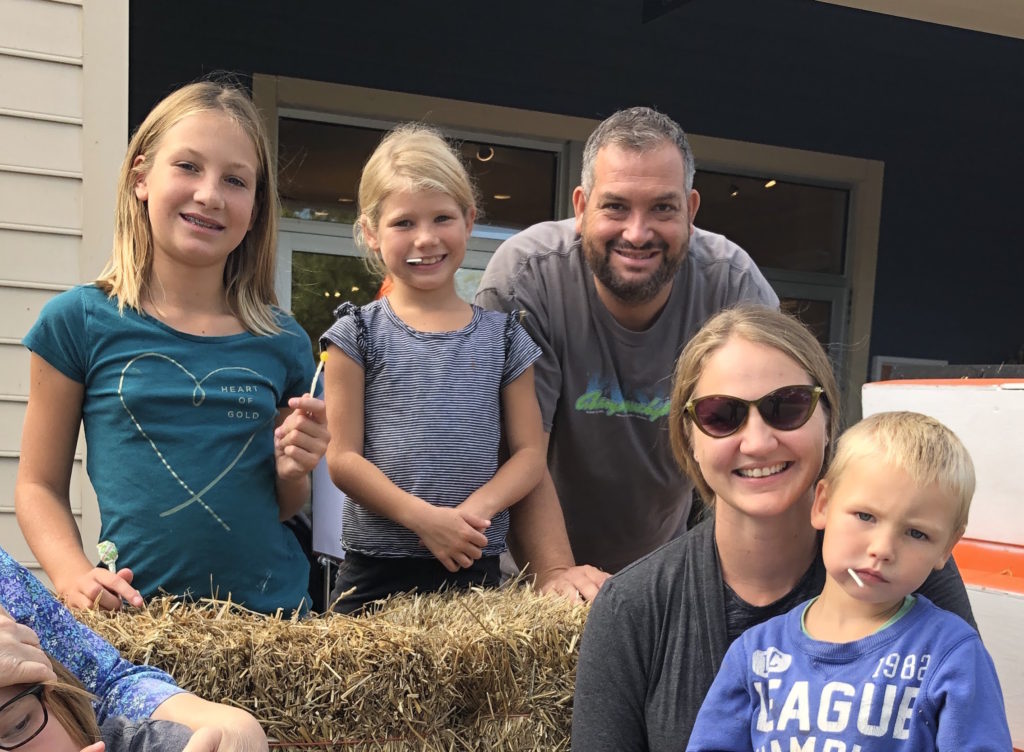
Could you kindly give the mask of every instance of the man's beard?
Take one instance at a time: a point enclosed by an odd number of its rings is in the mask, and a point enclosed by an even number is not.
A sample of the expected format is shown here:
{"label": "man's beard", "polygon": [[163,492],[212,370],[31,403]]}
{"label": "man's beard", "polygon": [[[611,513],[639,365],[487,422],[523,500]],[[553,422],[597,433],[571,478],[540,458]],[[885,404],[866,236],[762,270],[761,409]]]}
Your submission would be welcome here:
{"label": "man's beard", "polygon": [[[680,249],[676,254],[670,255],[667,244],[663,242],[652,242],[639,247],[620,241],[609,242],[603,250],[589,242],[584,234],[581,240],[585,261],[599,282],[617,298],[626,304],[644,304],[654,299],[663,288],[672,281],[686,254],[686,247]],[[616,247],[631,251],[660,251],[661,262],[653,272],[645,278],[632,281],[624,279],[617,274],[610,263],[611,256],[615,251]]]}

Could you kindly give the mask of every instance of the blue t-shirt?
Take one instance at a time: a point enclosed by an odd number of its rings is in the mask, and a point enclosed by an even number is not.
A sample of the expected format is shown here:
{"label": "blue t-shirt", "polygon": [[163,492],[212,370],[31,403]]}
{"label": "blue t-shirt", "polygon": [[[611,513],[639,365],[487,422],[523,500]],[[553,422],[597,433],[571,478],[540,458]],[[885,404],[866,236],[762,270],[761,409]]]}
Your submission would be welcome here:
{"label": "blue t-shirt", "polygon": [[88,475],[97,493],[101,515],[101,540],[112,540],[118,547],[117,567],[131,567],[135,585],[146,598],[164,591],[201,598],[215,595],[263,612],[296,608],[307,595],[308,563],[294,535],[278,521],[273,435],[277,409],[307,390],[314,366],[308,337],[290,316],[279,312],[280,333],[268,337],[246,333],[208,338],[179,332],[155,319],[127,308],[121,316],[114,301],[93,285],[76,287],[49,300],[23,344],[85,389],[82,411],[86,439]]}
{"label": "blue t-shirt", "polygon": [[940,750],[1007,752],[1012,748],[1002,695],[994,666],[977,632],[961,618],[939,608],[919,594],[912,608],[896,622],[863,639],[841,644],[814,640],[803,631],[801,621],[806,603],[747,630],[728,649],[722,667],[703,702],[686,749],[690,752],[823,750],[889,752],[932,752]]}
{"label": "blue t-shirt", "polygon": [[[335,344],[364,369],[364,457],[380,469],[398,487],[436,506],[455,507],[492,478],[497,470],[501,423],[501,390],[521,375],[542,353],[518,322],[518,315],[486,311],[473,305],[472,319],[463,329],[447,332],[422,332],[405,325],[384,297],[362,308],[346,303],[337,310],[338,319],[320,341]],[[433,556],[413,532],[346,499],[343,508],[343,544],[346,549],[373,556],[427,558]],[[507,509],[496,515],[486,533],[488,542],[483,555],[498,555],[504,550],[510,515]]]}

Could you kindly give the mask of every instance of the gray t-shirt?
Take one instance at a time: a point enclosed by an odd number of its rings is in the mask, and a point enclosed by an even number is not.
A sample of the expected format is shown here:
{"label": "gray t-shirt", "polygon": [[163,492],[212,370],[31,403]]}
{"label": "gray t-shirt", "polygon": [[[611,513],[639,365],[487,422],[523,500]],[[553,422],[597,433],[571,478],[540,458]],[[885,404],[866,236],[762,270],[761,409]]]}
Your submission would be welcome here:
{"label": "gray t-shirt", "polygon": [[192,735],[192,731],[185,725],[169,721],[153,720],[131,721],[123,717],[113,717],[106,720],[100,728],[102,739],[105,743],[105,752],[182,752]]}
{"label": "gray t-shirt", "polygon": [[535,365],[536,387],[545,428],[550,434],[548,465],[557,490],[576,562],[596,565],[613,573],[683,532],[691,504],[692,484],[682,475],[671,454],[667,430],[672,370],[680,350],[712,314],[740,302],[755,302],[778,308],[778,298],[746,252],[722,236],[695,228],[686,256],[675,278],[669,301],[655,322],[646,331],[634,332],[621,326],[598,299],[592,273],[584,260],[572,219],[535,225],[502,243],[488,265],[475,300],[478,305],[497,310],[525,310],[524,326],[544,352]]}

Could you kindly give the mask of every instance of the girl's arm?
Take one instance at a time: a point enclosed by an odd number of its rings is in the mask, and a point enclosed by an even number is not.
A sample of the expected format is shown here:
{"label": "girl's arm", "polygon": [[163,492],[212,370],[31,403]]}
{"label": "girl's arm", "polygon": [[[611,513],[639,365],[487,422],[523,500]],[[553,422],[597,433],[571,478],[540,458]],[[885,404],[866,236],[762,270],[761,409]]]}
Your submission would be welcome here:
{"label": "girl's arm", "polygon": [[277,479],[276,487],[280,521],[284,521],[296,514],[310,497],[310,473],[324,455],[330,438],[326,424],[326,409],[323,401],[308,395],[289,398],[288,407],[292,412],[279,411],[274,436]]}
{"label": "girl's arm", "polygon": [[331,440],[327,450],[328,467],[333,482],[355,502],[376,514],[387,518],[416,533],[435,557],[451,572],[471,565],[473,560],[480,558],[488,540],[482,531],[489,526],[489,521],[469,513],[460,513],[457,509],[437,507],[401,489],[363,455],[364,402],[365,388],[363,368],[335,345],[330,345],[325,370],[325,398]]}
{"label": "girl's arm", "polygon": [[69,606],[76,608],[89,608],[97,604],[104,609],[115,610],[120,608],[122,598],[137,606],[144,604],[141,595],[130,585],[132,574],[127,568],[113,574],[105,568],[94,567],[83,550],[79,532],[71,510],[69,486],[81,418],[84,386],[63,374],[34,352],[30,358],[30,392],[22,434],[21,453],[15,491],[15,505],[18,522],[33,553]]}
{"label": "girl's arm", "polygon": [[458,508],[488,519],[521,500],[540,483],[546,467],[545,440],[540,411],[534,388],[533,366],[530,366],[504,388],[501,393],[504,434],[508,443],[509,457],[500,467],[493,478],[470,495]]}

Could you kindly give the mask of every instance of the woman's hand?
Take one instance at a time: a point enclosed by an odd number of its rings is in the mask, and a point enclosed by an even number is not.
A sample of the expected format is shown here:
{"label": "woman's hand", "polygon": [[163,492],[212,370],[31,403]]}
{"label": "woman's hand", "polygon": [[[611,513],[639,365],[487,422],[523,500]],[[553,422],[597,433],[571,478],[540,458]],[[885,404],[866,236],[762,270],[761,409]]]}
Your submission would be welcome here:
{"label": "woman's hand", "polygon": [[57,679],[51,663],[42,649],[37,635],[32,629],[15,621],[6,610],[0,607],[0,686],[10,686],[20,684],[34,684]]}

